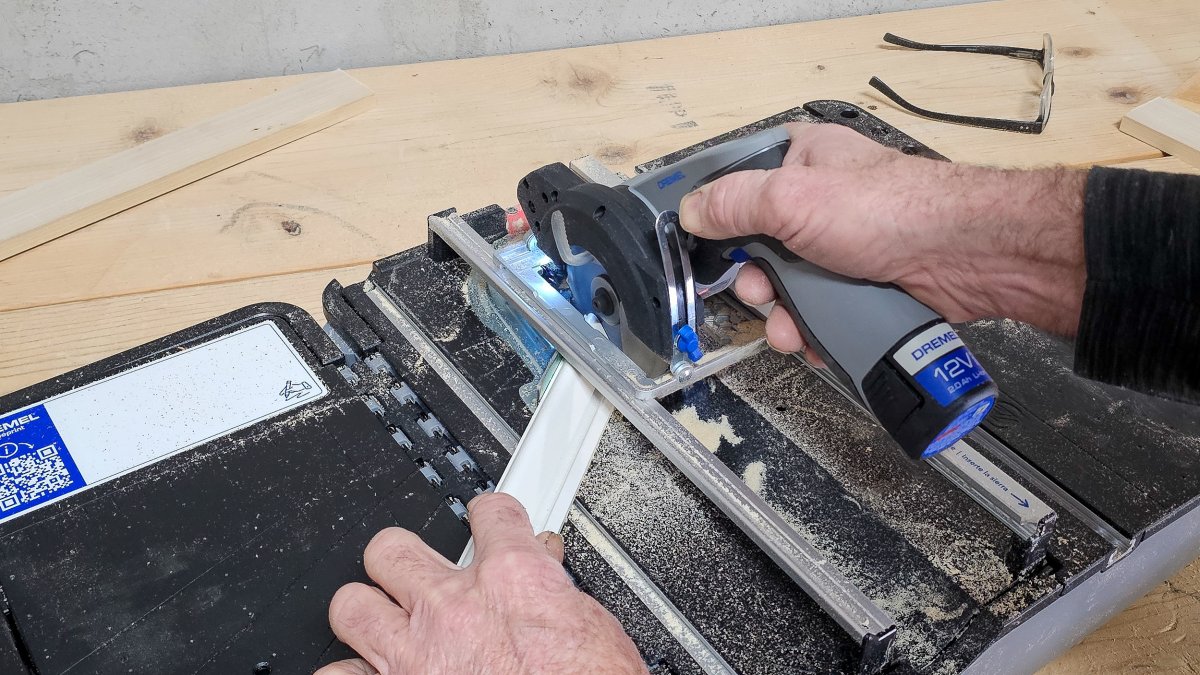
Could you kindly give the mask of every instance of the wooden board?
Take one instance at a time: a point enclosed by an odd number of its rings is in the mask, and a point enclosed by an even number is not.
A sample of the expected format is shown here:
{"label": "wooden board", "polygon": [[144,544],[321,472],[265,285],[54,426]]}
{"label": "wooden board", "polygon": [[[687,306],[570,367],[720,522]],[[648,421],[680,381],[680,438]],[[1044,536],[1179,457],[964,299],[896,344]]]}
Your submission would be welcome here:
{"label": "wooden board", "polygon": [[[1115,132],[1116,122],[1134,104],[1174,90],[1194,70],[1200,51],[1192,26],[1200,25],[1200,2],[1172,0],[1147,5],[1130,0],[1016,0],[569,50],[358,70],[353,74],[376,92],[377,106],[368,112],[4,262],[0,270],[0,310],[367,262],[422,240],[425,215],[446,208],[513,202],[516,179],[537,165],[591,154],[623,169],[813,98],[840,98],[876,108],[874,112],[958,161],[1022,164],[1113,162],[1158,156],[1158,151]],[[276,78],[0,106],[0,191],[15,190],[161,130],[180,128],[294,80]],[[917,104],[969,114],[1035,117],[1039,73],[1035,64],[977,55],[910,52],[885,46],[880,39],[888,30],[914,38],[1039,46],[1042,30],[1051,32],[1058,47],[1055,113],[1045,134],[1032,136],[954,126],[912,117],[876,96],[865,82],[877,74]],[[300,236],[290,236],[282,227],[289,220],[302,224]]]}
{"label": "wooden board", "polygon": [[1094,673],[1142,673],[1194,675],[1200,667],[1200,638],[1196,635],[1200,622],[1200,559],[1164,582],[1084,639],[1077,645],[1041,670],[1039,675],[1080,675]]}
{"label": "wooden board", "polygon": [[348,285],[365,279],[371,268],[365,265],[297,273],[138,295],[122,296],[89,301],[65,303],[4,313],[0,319],[0,392],[9,393],[171,333],[199,322],[257,302],[287,302],[305,309],[322,324],[321,292],[330,280],[337,279]]}
{"label": "wooden board", "polygon": [[1126,113],[1119,126],[1121,131],[1194,166],[1200,167],[1200,103],[1193,103],[1172,97],[1158,97]]}
{"label": "wooden board", "polygon": [[1134,168],[1147,170],[1177,173],[1200,174],[1200,168],[1194,166],[1176,157],[1160,157],[1158,158],[1121,163],[1115,166],[1122,168]]}
{"label": "wooden board", "polygon": [[327,127],[366,109],[371,104],[371,91],[341,70],[310,77],[291,87],[85,165],[0,198],[0,261],[199,179]]}

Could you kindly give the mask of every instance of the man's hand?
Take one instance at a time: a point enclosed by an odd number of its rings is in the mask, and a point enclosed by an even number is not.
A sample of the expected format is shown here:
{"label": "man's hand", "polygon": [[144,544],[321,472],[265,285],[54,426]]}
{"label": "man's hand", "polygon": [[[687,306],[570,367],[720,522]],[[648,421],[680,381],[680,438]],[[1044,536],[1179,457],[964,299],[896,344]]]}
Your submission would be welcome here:
{"label": "man's hand", "polygon": [[[782,167],[767,171],[743,171],[723,177],[686,196],[679,210],[683,228],[711,240],[760,233],[778,238],[793,252],[827,269],[851,277],[897,284],[953,323],[997,315],[1018,319],[1060,334],[1074,335],[1080,313],[1085,277],[1082,235],[1082,203],[1085,173],[1063,169],[1020,171],[951,164],[907,155],[888,149],[845,127],[829,124],[792,124],[791,145]],[[782,307],[774,306],[767,320],[767,341],[779,351],[800,351],[805,346],[796,327]],[[735,283],[735,292],[749,304],[766,304],[776,295],[763,271],[748,264]]]}
{"label": "man's hand", "polygon": [[326,665],[316,675],[361,675],[411,673],[646,673],[646,668],[635,646],[616,620],[592,598],[576,589],[562,567],[563,540],[549,531],[534,538],[526,510],[508,494],[488,494],[474,499],[468,506],[475,547],[474,561],[463,569],[439,555],[411,532],[396,527],[382,531],[370,542],[364,555],[365,570],[380,588],[357,583],[345,585],[334,595],[328,615],[335,634],[363,658]]}

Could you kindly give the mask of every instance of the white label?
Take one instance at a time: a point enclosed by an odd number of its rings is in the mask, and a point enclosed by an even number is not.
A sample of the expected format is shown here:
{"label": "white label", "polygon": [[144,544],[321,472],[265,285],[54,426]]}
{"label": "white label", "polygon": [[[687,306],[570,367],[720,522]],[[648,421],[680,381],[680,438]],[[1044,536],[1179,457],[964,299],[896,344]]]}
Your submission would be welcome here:
{"label": "white label", "polygon": [[925,330],[907,342],[893,354],[893,358],[911,375],[915,374],[940,356],[965,345],[954,329],[948,323],[939,323]]}
{"label": "white label", "polygon": [[1035,526],[1054,513],[1052,508],[980,454],[965,442],[959,441],[939,455],[945,461],[956,466],[960,474],[973,480],[974,484],[993,494],[996,502],[1005,505],[1010,513],[1015,514],[1021,523]]}
{"label": "white label", "polygon": [[0,414],[0,523],[255,423],[324,397],[329,391],[273,322],[266,321],[12,412]]}

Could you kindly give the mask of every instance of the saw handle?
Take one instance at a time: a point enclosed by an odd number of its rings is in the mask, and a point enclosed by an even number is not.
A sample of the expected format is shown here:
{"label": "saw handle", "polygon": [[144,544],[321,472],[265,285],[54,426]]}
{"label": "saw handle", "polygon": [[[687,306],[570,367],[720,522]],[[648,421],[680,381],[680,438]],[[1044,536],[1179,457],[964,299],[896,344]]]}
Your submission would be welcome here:
{"label": "saw handle", "polygon": [[756,262],[770,279],[780,302],[795,322],[808,347],[818,354],[838,380],[872,413],[911,458],[927,457],[949,446],[978,425],[993,405],[997,393],[994,383],[942,317],[894,285],[882,284],[837,275],[791,253],[779,241],[768,237],[753,237],[724,243],[737,244],[726,251],[733,260]]}

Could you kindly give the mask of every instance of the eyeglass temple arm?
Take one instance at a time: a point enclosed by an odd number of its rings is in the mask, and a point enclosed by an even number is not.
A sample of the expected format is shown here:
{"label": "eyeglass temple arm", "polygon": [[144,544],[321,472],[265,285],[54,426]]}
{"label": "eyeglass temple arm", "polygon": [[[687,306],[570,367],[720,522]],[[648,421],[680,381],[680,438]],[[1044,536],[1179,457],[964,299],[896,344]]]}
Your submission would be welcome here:
{"label": "eyeglass temple arm", "polygon": [[947,45],[917,42],[888,32],[883,36],[883,40],[888,43],[916,50],[988,54],[1041,62],[1044,56],[1044,50],[992,45]]}
{"label": "eyeglass temple arm", "polygon": [[1044,120],[1026,121],[959,115],[938,112],[919,107],[905,100],[890,87],[877,77],[872,77],[868,84],[895,103],[906,110],[920,116],[939,121],[983,128],[1023,133],[1036,134],[1040,133],[1044,127]]}

